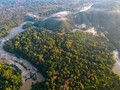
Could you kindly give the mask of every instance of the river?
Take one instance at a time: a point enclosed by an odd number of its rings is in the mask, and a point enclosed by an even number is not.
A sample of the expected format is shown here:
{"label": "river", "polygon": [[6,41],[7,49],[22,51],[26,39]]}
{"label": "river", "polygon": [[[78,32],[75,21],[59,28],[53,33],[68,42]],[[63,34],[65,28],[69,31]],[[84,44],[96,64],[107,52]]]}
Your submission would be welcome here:
{"label": "river", "polygon": [[[14,55],[7,52],[3,50],[3,46],[4,42],[8,40],[21,33],[21,32],[25,32],[24,31],[22,28],[23,25],[27,23],[28,22],[24,22],[24,23],[18,26],[19,27],[13,27],[15,28],[11,29],[11,31],[9,35],[3,38],[0,38],[1,43],[0,44],[0,57],[4,63],[8,64],[9,65],[14,65],[18,67],[22,72],[22,75],[21,75],[23,83],[22,88],[21,86],[20,90],[30,90],[32,83],[40,82],[44,81],[44,76],[43,78],[42,74],[40,74],[36,68],[26,60],[21,58],[18,58]],[[36,80],[28,79],[30,78],[30,74],[33,73],[36,75]],[[29,80],[26,80],[27,79]]]}
{"label": "river", "polygon": [[120,76],[120,60],[119,53],[116,49],[115,51],[113,51],[114,58],[116,61],[116,62],[113,67],[113,71]]}

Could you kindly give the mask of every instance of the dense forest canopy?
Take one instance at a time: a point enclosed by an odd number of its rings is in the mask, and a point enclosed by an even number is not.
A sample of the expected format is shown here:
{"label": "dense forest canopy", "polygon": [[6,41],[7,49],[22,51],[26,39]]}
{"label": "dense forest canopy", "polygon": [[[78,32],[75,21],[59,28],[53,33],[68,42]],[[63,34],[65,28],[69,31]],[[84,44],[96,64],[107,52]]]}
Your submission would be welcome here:
{"label": "dense forest canopy", "polygon": [[74,33],[70,33],[62,34],[52,32],[48,30],[32,28],[27,30],[23,33],[10,40],[5,43],[4,48],[7,51],[13,53],[22,57],[28,60],[35,65],[46,78],[46,80],[33,86],[32,90],[49,90],[47,89],[54,90],[52,89],[61,90],[65,89],[68,90],[74,90],[78,89],[91,90],[95,89],[98,90],[100,89],[105,90],[115,90],[119,88],[120,88],[120,78],[112,72],[112,67],[115,62],[113,58],[112,49],[108,42],[104,37],[100,36],[93,36],[92,34],[86,33],[82,31],[78,31]]}
{"label": "dense forest canopy", "polygon": [[22,83],[21,73],[20,70],[19,70],[15,67],[10,66],[5,64],[1,62],[0,63],[0,90],[17,90],[21,87]]}
{"label": "dense forest canopy", "polygon": [[[70,0],[68,5],[64,2],[68,2],[68,0],[64,0],[58,1],[59,0],[54,0],[50,3],[51,0],[47,0],[46,4],[44,0],[37,1],[39,0],[17,0],[15,3],[15,0],[8,0],[9,3],[6,7],[6,1],[2,0],[0,3],[0,13],[2,14],[0,17],[1,22],[0,23],[0,37],[6,36],[10,31],[12,27],[16,26],[24,21],[31,21],[35,22],[34,24],[28,23],[23,26],[26,31],[16,36],[10,40],[5,42],[3,48],[7,51],[25,59],[34,64],[45,77],[45,82],[38,83],[32,86],[32,90],[78,90],[76,89],[85,90],[118,90],[120,87],[120,77],[115,74],[112,69],[113,65],[114,65],[115,61],[113,57],[113,46],[117,48],[120,51],[119,35],[120,33],[119,27],[120,19],[119,15],[120,5],[115,2],[113,3],[105,2],[109,5],[106,7],[103,3],[101,8],[101,3],[93,5],[91,9],[83,12],[79,11],[81,7],[81,2],[77,2],[71,3],[72,0]],[[0,64],[0,69],[5,68],[0,73],[2,78],[0,80],[4,79],[2,75],[5,71],[7,66],[7,73],[12,70],[14,73],[10,73],[10,74],[18,75],[17,82],[12,79],[15,83],[16,86],[11,87],[11,83],[7,81],[4,82],[6,86],[0,86],[0,88],[4,88],[5,90],[13,88],[17,88],[15,90],[19,88],[18,83],[21,85],[21,78],[19,77],[20,73],[15,72],[11,66]],[[89,27],[93,27],[96,28],[97,36],[90,33],[85,32],[85,30],[81,30],[80,25],[85,25]],[[56,15],[53,13],[68,11],[72,13],[65,15],[67,16],[60,18],[52,16]],[[37,19],[30,16],[36,14],[39,18]],[[77,25],[77,31],[72,31],[75,30]],[[1,85],[4,83],[0,81]],[[102,31],[103,35],[100,35]],[[57,15],[60,16],[60,14]],[[8,80],[8,76],[7,77]]]}

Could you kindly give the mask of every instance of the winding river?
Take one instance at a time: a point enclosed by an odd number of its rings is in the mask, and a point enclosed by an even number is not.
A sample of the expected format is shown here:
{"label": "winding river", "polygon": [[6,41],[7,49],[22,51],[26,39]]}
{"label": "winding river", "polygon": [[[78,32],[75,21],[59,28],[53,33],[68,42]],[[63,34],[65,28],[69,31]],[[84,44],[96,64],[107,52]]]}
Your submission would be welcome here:
{"label": "winding river", "polygon": [[[23,25],[27,23],[28,22],[24,22],[24,23],[18,26],[19,27],[14,27],[11,31],[9,35],[3,38],[0,38],[0,57],[4,63],[8,64],[9,65],[14,65],[18,67],[22,72],[22,73],[21,77],[22,75],[23,86],[19,89],[22,90],[29,90],[31,89],[31,85],[37,82],[41,82],[44,81],[44,76],[43,78],[42,74],[40,74],[36,68],[26,60],[21,58],[18,58],[14,55],[7,52],[3,50],[3,46],[4,42],[10,39],[24,31],[22,28]],[[30,79],[30,73],[34,73],[36,76],[36,80],[34,80]],[[26,68],[27,66],[27,70]]]}

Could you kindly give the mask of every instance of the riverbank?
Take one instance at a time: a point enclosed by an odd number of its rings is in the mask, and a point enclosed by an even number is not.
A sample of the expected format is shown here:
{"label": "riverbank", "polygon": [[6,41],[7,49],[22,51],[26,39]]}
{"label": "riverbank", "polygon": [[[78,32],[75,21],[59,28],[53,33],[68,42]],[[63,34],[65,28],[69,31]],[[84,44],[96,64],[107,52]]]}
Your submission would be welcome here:
{"label": "riverbank", "polygon": [[115,73],[120,76],[120,60],[119,53],[116,49],[115,51],[113,51],[114,58],[116,62],[113,67],[113,69],[114,73]]}
{"label": "riverbank", "polygon": [[[28,22],[24,22],[24,23],[18,26],[19,27],[13,27],[15,28],[11,29],[11,31],[9,35],[3,38],[0,38],[0,57],[3,61],[5,63],[9,65],[14,65],[18,67],[22,72],[21,78],[22,76],[23,85],[20,90],[29,90],[31,87],[32,83],[40,82],[44,81],[44,76],[43,78],[42,74],[40,74],[36,68],[26,60],[21,58],[18,58],[14,55],[7,52],[3,50],[3,45],[5,41],[7,41],[17,35],[24,31],[22,28],[23,25],[27,23]],[[36,78],[34,81],[31,77],[31,74],[37,77]]]}
{"label": "riverbank", "polygon": [[113,67],[113,69],[114,73],[115,73],[120,76],[120,65],[117,63],[115,63]]}

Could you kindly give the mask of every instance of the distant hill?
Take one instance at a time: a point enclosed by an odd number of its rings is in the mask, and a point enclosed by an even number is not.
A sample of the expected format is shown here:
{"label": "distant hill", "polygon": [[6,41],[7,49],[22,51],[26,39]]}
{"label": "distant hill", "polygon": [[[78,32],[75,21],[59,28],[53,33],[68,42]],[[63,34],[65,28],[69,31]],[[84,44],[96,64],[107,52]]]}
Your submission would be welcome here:
{"label": "distant hill", "polygon": [[118,30],[120,21],[119,15],[120,11],[120,3],[116,1],[111,2],[107,3],[109,2],[101,2],[94,4],[90,10],[82,12],[79,12],[75,14],[71,12],[65,11],[54,14],[50,17],[42,21],[39,21],[34,24],[39,27],[43,27],[47,29],[49,29],[53,31],[62,31],[60,30],[65,29],[66,32],[66,29],[69,30],[73,28],[75,24],[85,24],[89,26],[93,26],[97,28],[101,28],[99,26],[103,27],[107,29],[108,29],[109,26],[109,29],[113,29],[113,27],[116,27]]}
{"label": "distant hill", "polygon": [[119,41],[120,37],[120,3],[118,2],[113,1],[115,2],[113,3],[109,2],[103,3],[99,3],[94,5],[91,9],[92,10],[90,10],[86,12],[80,12],[76,14],[75,20],[76,24],[85,24],[89,26],[93,26],[93,27],[97,28],[97,30],[104,32],[104,33],[114,46],[120,51],[120,42],[119,44],[120,40]]}
{"label": "distant hill", "polygon": [[39,27],[43,27],[47,29],[51,30],[55,32],[67,32],[71,31],[73,27],[73,23],[74,17],[72,14],[72,13],[65,11],[64,12],[60,12],[56,14],[55,14],[48,18],[42,21],[39,21],[35,23],[35,26]]}

